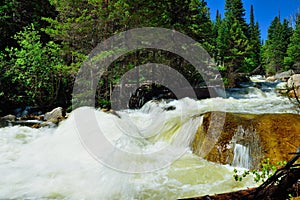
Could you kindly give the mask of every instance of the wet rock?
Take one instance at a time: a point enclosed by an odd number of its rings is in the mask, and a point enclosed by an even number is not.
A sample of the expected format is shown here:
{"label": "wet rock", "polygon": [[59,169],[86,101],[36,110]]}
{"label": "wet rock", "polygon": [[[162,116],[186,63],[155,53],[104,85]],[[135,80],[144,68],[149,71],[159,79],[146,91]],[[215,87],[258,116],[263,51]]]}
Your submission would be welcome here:
{"label": "wet rock", "polygon": [[44,120],[48,121],[46,122],[51,122],[56,124],[63,120],[65,116],[65,113],[62,107],[58,107],[56,108],[51,111],[46,113],[44,117]]}
{"label": "wet rock", "polygon": [[287,84],[288,92],[287,92],[289,97],[291,98],[295,98],[296,97],[300,98],[300,74],[293,74],[295,75],[291,76],[287,82]]}
{"label": "wet rock", "polygon": [[41,120],[42,121],[43,120],[43,116],[31,115],[26,115],[21,117],[20,116],[19,120],[24,120],[22,121],[31,120]]}
{"label": "wet rock", "polygon": [[16,120],[16,116],[14,115],[8,114],[10,115],[7,115],[1,118],[1,120],[11,121],[15,121]]}
{"label": "wet rock", "polygon": [[[177,99],[176,95],[168,88],[162,85],[158,85],[153,83],[149,84],[145,84],[139,87],[131,96],[129,101],[129,105],[128,105],[130,109],[140,109],[143,105],[149,101],[153,100],[170,99]],[[120,107],[115,107],[115,109],[119,109],[128,107],[124,105],[122,107],[120,103]],[[123,93],[126,92],[124,89]],[[124,101],[122,102],[126,102],[128,101]],[[114,105],[118,105],[117,103]]]}
{"label": "wet rock", "polygon": [[288,89],[287,84],[286,82],[282,82],[276,85],[276,90],[287,90]]}
{"label": "wet rock", "polygon": [[0,127],[3,127],[8,126],[12,123],[10,122],[14,122],[16,120],[16,116],[14,115],[8,114],[10,115],[7,115],[3,117],[0,118]]}
{"label": "wet rock", "polygon": [[169,106],[162,109],[165,111],[169,111],[176,110],[176,107],[174,106]]}
{"label": "wet rock", "polygon": [[293,70],[289,70],[284,72],[278,73],[275,75],[275,79],[278,80],[287,82],[290,77],[294,74],[295,74]]}
{"label": "wet rock", "polygon": [[300,88],[297,89],[288,91],[288,97],[292,98],[296,98],[296,96],[299,100],[300,98]]}
{"label": "wet rock", "polygon": [[294,74],[294,75],[290,77],[287,83],[287,85],[289,88],[293,88],[293,87],[297,89],[300,87],[300,74]]}
{"label": "wet rock", "polygon": [[266,78],[266,81],[269,82],[275,82],[276,80],[275,76],[270,76]]}
{"label": "wet rock", "polygon": [[289,90],[287,84],[287,82],[281,82],[277,84],[275,89],[278,93],[283,94],[287,94]]}
{"label": "wet rock", "polygon": [[262,114],[258,115],[252,114],[242,114],[218,112],[211,112],[204,115],[202,126],[200,126],[192,144],[192,149],[194,153],[211,161],[226,164],[231,164],[234,156],[234,144],[240,144],[248,147],[250,152],[251,168],[257,167],[263,158],[269,157],[272,164],[278,161],[289,160],[289,153],[294,151],[300,143],[300,115],[292,114]]}

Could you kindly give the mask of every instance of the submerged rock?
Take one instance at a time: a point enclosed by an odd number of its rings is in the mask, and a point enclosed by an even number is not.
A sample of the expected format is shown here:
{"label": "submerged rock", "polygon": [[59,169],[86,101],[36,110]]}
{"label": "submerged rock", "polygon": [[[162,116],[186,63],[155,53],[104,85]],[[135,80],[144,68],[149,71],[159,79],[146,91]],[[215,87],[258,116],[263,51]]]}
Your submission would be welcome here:
{"label": "submerged rock", "polygon": [[[258,167],[263,158],[270,158],[271,164],[278,161],[289,160],[289,153],[294,152],[297,147],[300,143],[300,115],[292,114],[248,114],[226,113],[220,112],[211,112],[204,115],[202,126],[200,126],[192,144],[192,149],[194,153],[211,161],[226,164],[233,164],[235,143],[243,146],[248,149],[249,155],[250,168]],[[224,125],[221,121],[225,120]],[[219,130],[220,134],[217,134]]]}

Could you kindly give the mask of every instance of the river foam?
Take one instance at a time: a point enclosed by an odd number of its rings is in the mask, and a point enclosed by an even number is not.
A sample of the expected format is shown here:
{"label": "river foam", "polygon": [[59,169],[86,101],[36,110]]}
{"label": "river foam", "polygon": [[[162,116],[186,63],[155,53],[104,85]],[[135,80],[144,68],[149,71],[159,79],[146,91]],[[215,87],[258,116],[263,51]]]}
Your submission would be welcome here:
{"label": "river foam", "polygon": [[[115,147],[131,153],[150,152],[160,152],[155,162],[169,158],[173,152],[167,155],[159,151],[170,145],[174,150],[181,148],[181,154],[172,160],[168,160],[169,165],[165,165],[156,170],[140,173],[127,173],[101,163],[83,146],[73,113],[68,119],[62,122],[58,128],[48,128],[34,129],[17,126],[0,129],[0,199],[10,198],[15,199],[153,199],[173,199],[181,197],[187,197],[226,192],[244,188],[255,185],[250,178],[243,182],[236,182],[233,178],[233,167],[211,163],[191,153],[189,146],[197,129],[201,124],[201,114],[211,110],[228,109],[226,104],[235,101],[234,99],[213,99],[198,101],[186,98],[178,101],[166,102],[149,102],[141,110],[129,110],[119,111],[116,115],[89,108],[95,115],[98,124],[106,137]],[[140,168],[137,164],[122,158],[119,162],[136,169]],[[142,134],[141,138],[136,138],[137,134]],[[177,108],[165,111],[170,107]]]}
{"label": "river foam", "polygon": [[[81,119],[75,118],[73,110],[68,119],[62,122],[58,128],[45,128],[35,129],[18,126],[0,128],[0,199],[174,199],[182,197],[189,197],[226,192],[254,186],[256,185],[250,177],[241,182],[236,182],[233,178],[233,167],[209,162],[193,154],[189,147],[198,128],[202,122],[202,114],[211,111],[218,111],[261,114],[266,113],[299,113],[297,106],[288,99],[277,96],[273,89],[268,88],[252,88],[244,90],[233,90],[227,94],[230,98],[216,98],[197,101],[187,98],[174,101],[151,101],[147,103],[139,110],[125,110],[112,113],[107,113],[91,108],[82,108],[89,110],[93,114]],[[78,120],[88,120],[95,118],[96,126],[99,127],[105,138],[114,148],[107,154],[108,160],[98,158],[85,146],[81,136],[86,133],[78,131]],[[136,156],[128,157],[121,157],[116,154],[120,150]],[[247,152],[247,148],[237,145],[236,150],[243,150]],[[87,133],[93,127],[84,127]],[[104,161],[114,161],[110,166]],[[162,165],[152,168],[157,163]],[[244,160],[237,156],[238,161]],[[162,151],[167,148],[172,151]],[[248,167],[243,161],[244,167]],[[139,173],[133,173],[136,169]],[[146,155],[156,155],[151,157]],[[234,165],[239,165],[237,161]]]}

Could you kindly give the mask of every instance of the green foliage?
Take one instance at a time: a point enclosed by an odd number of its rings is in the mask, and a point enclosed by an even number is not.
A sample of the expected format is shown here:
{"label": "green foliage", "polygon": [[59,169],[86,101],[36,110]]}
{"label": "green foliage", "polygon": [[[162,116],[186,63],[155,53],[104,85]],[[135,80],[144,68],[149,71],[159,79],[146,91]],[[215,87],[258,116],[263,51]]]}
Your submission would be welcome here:
{"label": "green foliage", "polygon": [[228,80],[229,87],[235,86],[233,73],[242,72],[245,64],[244,59],[247,55],[250,48],[248,37],[248,26],[245,20],[245,10],[242,1],[238,0],[227,0],[225,6],[225,17],[219,27],[217,40],[216,44],[218,51],[217,58],[217,62],[226,66],[227,70],[225,75]]}
{"label": "green foliage", "polygon": [[[66,63],[74,63],[77,58],[74,54],[81,54],[86,55],[99,43],[113,35],[126,30],[139,27],[161,27],[174,29],[188,35],[200,43],[210,51],[213,49],[212,42],[212,24],[210,17],[209,10],[204,0],[194,0],[186,1],[178,0],[156,1],[120,0],[115,1],[93,0],[76,1],[66,0],[50,0],[51,4],[55,7],[58,12],[57,18],[43,18],[51,25],[43,30],[56,40],[61,41],[63,45],[62,49],[63,55],[68,59]],[[185,76],[192,83],[196,83],[202,80],[200,74],[196,72],[195,68],[177,56],[171,53],[153,49],[151,50],[138,50],[121,57],[108,68],[98,86],[96,101],[101,105],[105,102],[109,102],[110,95],[114,84],[118,83],[122,75],[135,66],[151,62],[157,62],[169,65],[177,70]],[[136,83],[142,80],[135,80]]]}
{"label": "green foliage", "polygon": [[104,108],[109,108],[111,103],[111,101],[109,100],[103,99],[99,99],[97,103],[99,107]]}
{"label": "green foliage", "polygon": [[294,30],[290,40],[291,41],[288,46],[287,51],[287,57],[284,58],[284,64],[290,68],[292,68],[298,71],[300,70],[300,14],[298,14],[296,19],[295,30]]}
{"label": "green foliage", "polygon": [[[19,48],[10,47],[6,49],[10,60],[6,62],[5,69],[5,76],[8,81],[6,90],[8,93],[6,94],[10,100],[16,103],[43,106],[47,105],[49,106],[53,104],[57,97],[62,78],[66,72],[61,70],[63,69],[63,61],[60,56],[60,49],[59,45],[51,41],[45,45],[41,44],[39,31],[36,30],[33,24],[24,28],[24,30],[16,34],[14,38],[19,45]],[[11,86],[15,86],[11,90],[10,90]]]}
{"label": "green foliage", "polygon": [[270,163],[270,158],[265,158],[261,163],[261,165],[260,170],[253,170],[249,171],[249,170],[244,171],[241,175],[237,169],[234,169],[234,173],[233,178],[237,181],[242,181],[243,179],[244,178],[251,174],[252,175],[255,182],[259,183],[264,182],[274,174],[276,170],[285,165],[286,165],[287,162],[286,161],[282,161],[275,163],[277,164]]}
{"label": "green foliage", "polygon": [[[5,84],[0,85],[0,98],[16,103],[52,104],[56,101],[60,88],[71,94],[72,86],[77,71],[92,49],[98,44],[114,34],[134,28],[141,27],[162,27],[176,30],[188,35],[200,43],[211,55],[217,63],[227,86],[234,86],[233,74],[241,72],[250,72],[262,63],[267,73],[273,73],[291,68],[300,70],[300,21],[298,16],[294,32],[285,19],[282,23],[278,17],[274,19],[268,31],[268,39],[265,45],[261,47],[259,24],[255,22],[253,6],[251,6],[249,25],[245,19],[245,11],[242,0],[226,0],[224,18],[217,12],[214,24],[210,18],[209,9],[205,0],[191,0],[187,1],[177,0],[155,1],[123,0],[110,1],[104,0],[36,0],[29,1],[15,0],[3,0],[0,4],[0,53],[0,70],[1,74],[0,81]],[[113,86],[118,83],[123,74],[135,66],[151,62],[157,62],[171,66],[186,77],[191,83],[196,85],[202,81],[201,75],[187,62],[172,53],[151,49],[132,52],[120,58],[110,66],[99,84],[96,102],[102,105],[108,104]],[[137,79],[131,81],[137,83],[143,81]]]}
{"label": "green foliage", "polygon": [[268,39],[265,44],[263,48],[264,48],[262,58],[263,56],[263,61],[266,73],[269,74],[273,74],[277,72],[282,71],[285,69],[284,59],[286,56],[287,49],[290,41],[290,38],[292,34],[292,30],[288,23],[289,22],[285,19],[281,24],[279,17],[275,17],[270,26],[268,30]]}
{"label": "green foliage", "polygon": [[217,65],[221,65],[221,60],[219,51],[218,46],[217,40],[219,32],[222,22],[221,14],[220,14],[218,10],[217,10],[216,14],[216,18],[214,24],[213,22],[212,33],[212,37],[214,38],[211,43],[212,47],[211,46],[212,52],[211,54],[215,61]]}
{"label": "green foliage", "polygon": [[[47,26],[47,24],[43,21],[41,19],[42,16],[47,17],[55,17],[55,12],[54,8],[49,4],[48,0],[32,0],[28,1],[20,0],[2,0],[0,3],[0,51],[4,50],[8,46],[17,46],[17,45],[12,37],[14,35],[21,30],[26,26],[32,23],[38,28]],[[45,42],[48,38],[46,34],[41,33],[43,42],[44,40]]]}
{"label": "green foliage", "polygon": [[260,38],[260,34],[259,25],[257,21],[255,24],[254,15],[254,10],[253,5],[251,5],[250,14],[249,34],[249,49],[247,53],[247,57],[245,59],[245,67],[244,71],[249,72],[253,71],[255,68],[259,66],[261,61],[260,57],[261,57],[260,53],[261,45]]}

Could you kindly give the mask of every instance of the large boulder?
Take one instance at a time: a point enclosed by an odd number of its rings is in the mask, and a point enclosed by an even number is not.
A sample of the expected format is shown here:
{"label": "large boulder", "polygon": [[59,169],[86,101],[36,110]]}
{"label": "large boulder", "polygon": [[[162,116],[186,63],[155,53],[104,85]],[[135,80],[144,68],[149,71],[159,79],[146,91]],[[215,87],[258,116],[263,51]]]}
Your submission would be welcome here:
{"label": "large boulder", "polygon": [[10,121],[15,121],[16,120],[16,116],[11,114],[10,114],[8,115],[7,115],[1,118],[1,120]]}
{"label": "large boulder", "polygon": [[250,168],[256,168],[264,158],[270,158],[272,163],[274,163],[278,161],[289,160],[291,155],[288,154],[294,152],[300,143],[300,115],[292,114],[243,114],[216,112],[211,112],[204,115],[202,124],[199,128],[192,145],[192,149],[194,153],[211,161],[226,164],[232,164],[234,156],[234,148],[237,143],[248,148],[251,164]]}
{"label": "large boulder", "polygon": [[294,71],[293,70],[289,70],[284,72],[278,73],[276,74],[275,77],[276,80],[285,81],[285,82],[289,80],[288,79],[294,74]]}
{"label": "large boulder", "polygon": [[63,118],[64,120],[65,114],[65,113],[62,107],[58,107],[56,108],[51,111],[46,113],[44,117],[44,119],[48,122],[56,123],[56,124],[60,122]]}
{"label": "large boulder", "polygon": [[292,98],[295,98],[297,96],[299,99],[300,97],[300,74],[294,74],[294,75],[290,77],[287,83],[287,86],[290,91],[288,92],[288,96]]}
{"label": "large boulder", "polygon": [[287,85],[289,88],[293,88],[293,87],[297,89],[300,87],[300,74],[294,74],[294,75],[290,77],[287,83]]}
{"label": "large boulder", "polygon": [[10,123],[15,121],[16,120],[16,116],[14,115],[8,114],[10,115],[7,115],[3,117],[0,118],[0,127],[4,127],[9,125]]}

